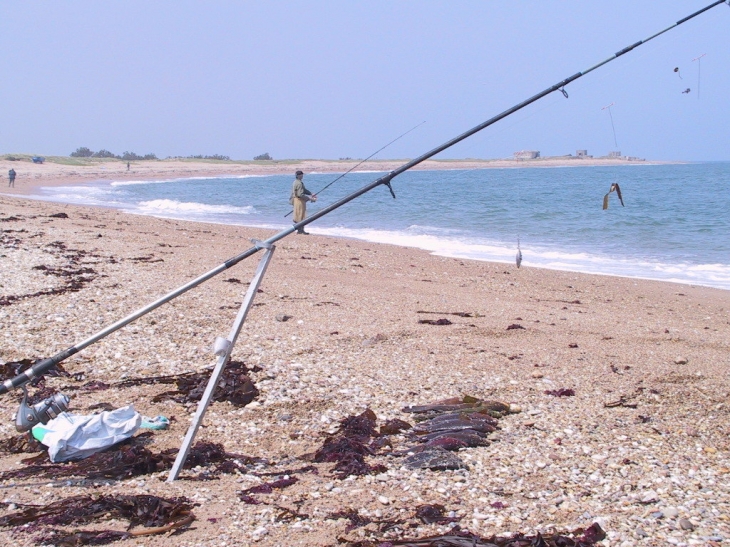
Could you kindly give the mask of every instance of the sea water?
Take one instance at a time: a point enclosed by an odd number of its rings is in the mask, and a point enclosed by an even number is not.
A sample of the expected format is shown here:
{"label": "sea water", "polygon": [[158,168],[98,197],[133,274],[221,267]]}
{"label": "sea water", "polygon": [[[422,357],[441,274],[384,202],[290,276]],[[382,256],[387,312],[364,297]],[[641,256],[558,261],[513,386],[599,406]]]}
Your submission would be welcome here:
{"label": "sea water", "polygon": [[[397,200],[381,185],[307,226],[308,232],[425,249],[441,256],[510,263],[514,266],[518,242],[523,254],[522,266],[662,280],[730,289],[730,161],[655,165],[638,163],[620,166],[408,171],[391,181]],[[42,188],[42,197],[47,200],[115,207],[131,213],[196,221],[270,228],[273,234],[291,225],[289,198],[293,175],[277,175],[101,182],[85,186]],[[307,206],[311,214],[377,179],[385,173],[360,172],[348,174],[321,193],[318,201]],[[336,174],[307,173],[303,179],[307,188],[317,193],[340,175]],[[621,206],[615,192],[610,195],[608,210],[602,210],[603,198],[613,182],[620,186],[625,206]],[[244,250],[231,248],[231,257]]]}

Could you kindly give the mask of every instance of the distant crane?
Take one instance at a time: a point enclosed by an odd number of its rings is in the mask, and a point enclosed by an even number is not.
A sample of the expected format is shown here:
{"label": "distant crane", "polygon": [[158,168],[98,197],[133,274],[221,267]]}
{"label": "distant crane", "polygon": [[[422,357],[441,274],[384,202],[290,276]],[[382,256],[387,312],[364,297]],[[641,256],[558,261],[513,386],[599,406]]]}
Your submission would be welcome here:
{"label": "distant crane", "polygon": [[697,61],[698,63],[698,78],[697,95],[699,101],[700,95],[700,84],[701,62],[701,58],[707,55],[704,52],[703,54],[693,59],[692,58],[692,62]]}

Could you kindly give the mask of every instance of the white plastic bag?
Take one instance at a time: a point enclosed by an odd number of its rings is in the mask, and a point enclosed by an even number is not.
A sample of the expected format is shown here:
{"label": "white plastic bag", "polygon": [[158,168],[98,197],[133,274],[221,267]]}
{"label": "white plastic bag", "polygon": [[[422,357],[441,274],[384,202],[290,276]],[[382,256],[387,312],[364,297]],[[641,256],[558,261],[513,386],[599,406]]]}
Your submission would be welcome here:
{"label": "white plastic bag", "polygon": [[86,458],[132,436],[140,426],[142,421],[142,416],[134,410],[133,405],[123,407],[93,415],[76,415],[66,412],[51,420],[47,424],[35,426],[32,431],[34,437],[48,447],[48,453],[53,463]]}

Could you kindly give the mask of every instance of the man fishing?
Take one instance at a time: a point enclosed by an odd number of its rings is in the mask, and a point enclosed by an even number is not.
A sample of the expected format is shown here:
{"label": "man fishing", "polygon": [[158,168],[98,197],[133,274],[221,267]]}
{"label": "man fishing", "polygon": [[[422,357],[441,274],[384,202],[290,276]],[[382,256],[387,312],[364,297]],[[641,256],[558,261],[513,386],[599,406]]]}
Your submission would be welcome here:
{"label": "man fishing", "polygon": [[[289,202],[294,207],[293,214],[293,223],[297,224],[306,218],[306,205],[307,201],[315,202],[318,197],[306,188],[303,182],[303,171],[297,170],[295,174],[295,179],[293,183],[291,196]],[[304,231],[304,227],[299,227],[297,231],[298,234],[308,235],[308,232]]]}

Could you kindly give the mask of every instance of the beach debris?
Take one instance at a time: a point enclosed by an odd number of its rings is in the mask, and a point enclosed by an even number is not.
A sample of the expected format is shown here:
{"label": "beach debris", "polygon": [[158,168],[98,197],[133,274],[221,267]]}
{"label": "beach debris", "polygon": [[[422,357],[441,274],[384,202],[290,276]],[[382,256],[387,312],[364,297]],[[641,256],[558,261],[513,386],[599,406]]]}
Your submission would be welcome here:
{"label": "beach debris", "polygon": [[419,310],[415,313],[424,314],[449,315],[453,315],[466,318],[476,318],[483,316],[477,312],[445,312],[433,311]]}
{"label": "beach debris", "polygon": [[451,321],[445,318],[441,318],[436,320],[422,319],[418,320],[419,325],[420,324],[427,324],[441,326],[447,325],[451,325],[452,323]]}
{"label": "beach debris", "polygon": [[[118,480],[165,471],[171,469],[179,449],[168,449],[156,454],[141,445],[152,433],[148,432],[140,434],[122,443],[118,449],[97,453],[83,460],[61,464],[34,463],[37,459],[33,458],[33,464],[17,469],[0,472],[0,481],[31,478],[49,480],[62,480],[81,477],[87,480],[97,480],[101,479]],[[203,468],[197,475],[193,475],[189,480],[211,480],[222,474],[230,474],[238,471],[247,473],[247,466],[264,463],[262,459],[226,452],[223,445],[216,443],[198,442],[191,450],[186,460],[185,469]],[[45,460],[48,454],[42,454]]]}
{"label": "beach debris", "polygon": [[53,214],[47,216],[50,218],[55,218],[66,219],[70,217],[64,212],[61,212]]}
{"label": "beach debris", "polygon": [[[161,393],[153,398],[153,402],[158,402],[170,399],[181,404],[189,405],[197,403],[201,399],[206,387],[211,373],[209,369],[202,372],[193,372],[174,375],[138,378],[131,378],[110,385],[115,388],[154,384],[176,384],[177,389]],[[253,401],[260,393],[248,374],[256,369],[249,370],[245,363],[238,361],[230,361],[223,371],[221,378],[213,394],[213,400],[219,402],[229,402],[235,406],[242,407]]]}
{"label": "beach debris", "polygon": [[446,412],[457,412],[468,413],[473,412],[487,414],[492,417],[498,419],[511,412],[511,408],[509,404],[497,401],[482,400],[468,395],[461,397],[456,397],[440,400],[426,405],[412,406],[404,407],[401,411],[421,415],[420,418],[416,416],[416,421],[422,421]]}
{"label": "beach debris", "polygon": [[[151,495],[95,495],[81,495],[59,500],[47,505],[26,505],[19,511],[0,517],[0,527],[13,527],[13,532],[39,533],[34,539],[39,544],[68,545],[101,545],[128,538],[164,533],[185,528],[196,519],[192,511],[194,504],[185,497],[163,498]],[[56,527],[61,526],[81,525],[117,519],[127,520],[129,524],[124,531],[106,530],[76,530],[71,533]]]}
{"label": "beach debris", "polygon": [[391,419],[381,426],[379,432],[381,436],[398,434],[404,431],[408,430],[412,428],[411,424],[403,420],[397,419]]}
{"label": "beach debris", "polygon": [[408,439],[419,444],[403,450],[393,452],[393,456],[406,456],[403,465],[409,468],[439,470],[468,468],[463,461],[453,453],[461,449],[489,445],[488,436],[497,430],[498,419],[511,412],[510,405],[496,401],[486,401],[470,396],[459,398],[450,398],[427,405],[405,407],[402,411],[414,414],[417,423],[409,432]]}
{"label": "beach debris", "polygon": [[274,481],[263,483],[239,492],[239,499],[245,503],[250,504],[257,504],[261,503],[260,501],[250,495],[251,494],[272,493],[274,489],[282,489],[292,485],[298,482],[297,478],[286,475],[282,478]]}
{"label": "beach debris", "polygon": [[603,199],[603,210],[608,209],[609,201],[609,195],[615,191],[623,208],[624,204],[620,188],[618,183],[612,183],[609,190],[605,195]]}
{"label": "beach debris", "polygon": [[322,445],[313,456],[313,461],[320,463],[328,462],[335,463],[333,470],[336,476],[343,479],[351,475],[363,475],[383,472],[387,469],[381,465],[372,466],[365,463],[365,456],[375,455],[376,448],[369,444],[372,438],[378,436],[375,426],[377,418],[372,410],[368,409],[356,416],[349,416],[342,419],[338,430],[334,435],[328,436]]}
{"label": "beach debris", "polygon": [[354,542],[343,542],[349,547],[461,547],[590,547],[605,539],[606,534],[597,522],[584,529],[580,528],[572,532],[543,535],[539,533],[533,536],[519,533],[509,537],[497,537],[483,538],[466,530],[462,530],[459,525],[455,525],[449,534],[414,539],[386,540],[366,540]]}
{"label": "beach debris", "polygon": [[8,437],[4,439],[0,440],[0,451],[6,453],[13,454],[45,452],[45,447],[40,443],[28,432],[21,434]]}
{"label": "beach debris", "polygon": [[623,407],[630,408],[637,408],[638,404],[634,402],[630,402],[630,399],[635,396],[627,396],[623,395],[618,398],[620,399],[610,402],[604,403],[604,407],[607,408]]}
{"label": "beach debris", "polygon": [[[113,388],[125,388],[143,385],[150,385],[161,384],[166,385],[175,384],[178,389],[161,393],[153,398],[153,402],[158,402],[170,399],[181,404],[189,405],[197,403],[201,398],[211,374],[211,367],[201,372],[192,372],[170,375],[130,378],[111,384],[96,380],[80,386],[64,386],[64,391],[102,391]],[[253,401],[260,393],[249,376],[250,372],[257,372],[261,370],[258,366],[250,369],[241,361],[230,361],[223,371],[221,378],[214,392],[213,400],[219,402],[229,402],[235,406],[243,407]]]}
{"label": "beach debris", "polygon": [[[447,524],[460,521],[461,517],[444,516],[445,509],[444,506],[437,504],[424,504],[416,507],[415,514],[411,518],[391,519],[373,518],[352,508],[349,508],[329,514],[325,518],[329,520],[345,519],[351,521],[346,527],[344,532],[349,532],[354,529],[363,527],[372,524],[376,524],[380,532],[384,532],[405,525],[412,527],[417,526],[417,523],[407,523],[411,519],[417,519],[426,524]],[[376,544],[363,544],[366,545],[388,545],[388,542]],[[340,540],[340,542],[346,542],[346,540]],[[346,543],[349,545],[355,545],[351,543]]]}
{"label": "beach debris", "polygon": [[505,329],[507,330],[511,330],[524,329],[526,328],[519,324],[514,323],[516,324],[511,324]]}
{"label": "beach debris", "polygon": [[547,390],[543,393],[556,397],[562,397],[575,396],[575,390],[568,388],[561,388],[554,390]]}

